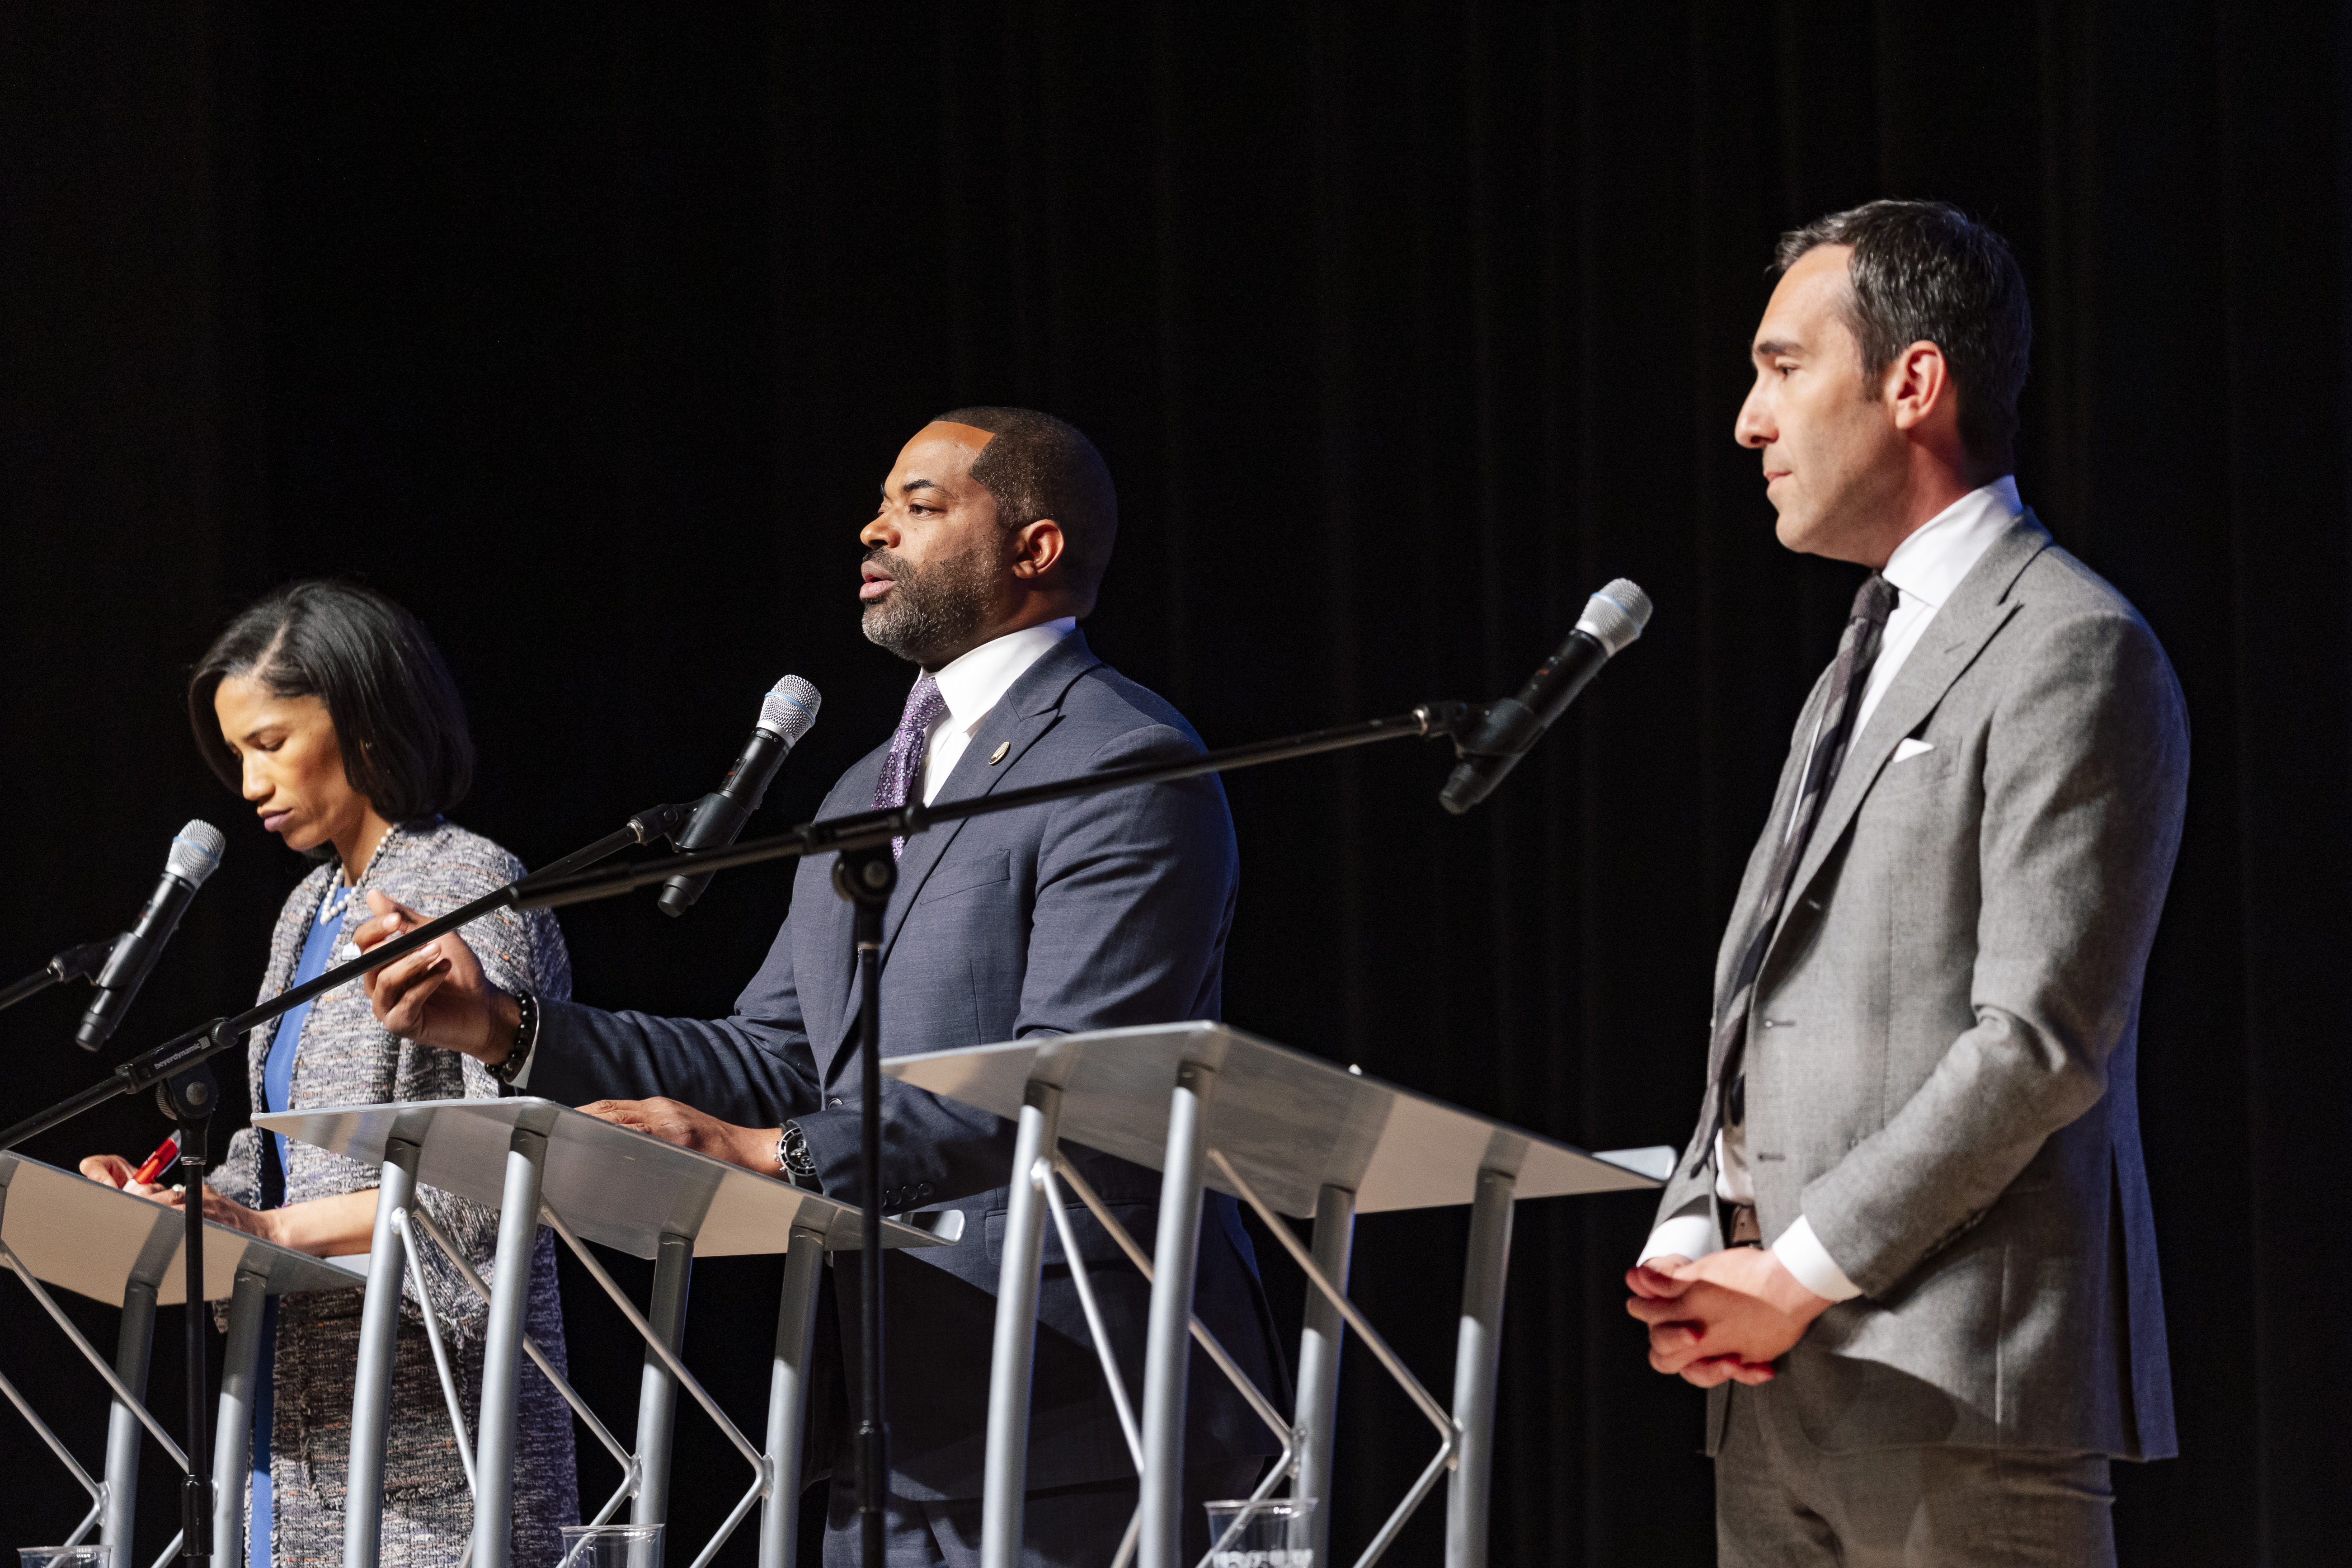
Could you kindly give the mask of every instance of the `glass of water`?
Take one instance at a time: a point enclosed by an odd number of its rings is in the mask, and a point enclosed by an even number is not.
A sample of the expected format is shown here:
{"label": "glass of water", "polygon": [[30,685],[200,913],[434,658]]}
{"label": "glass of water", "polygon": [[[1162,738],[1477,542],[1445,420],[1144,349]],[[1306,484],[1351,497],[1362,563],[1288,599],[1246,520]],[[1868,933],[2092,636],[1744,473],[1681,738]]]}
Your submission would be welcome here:
{"label": "glass of water", "polygon": [[606,1524],[561,1527],[562,1550],[559,1568],[661,1568],[663,1525]]}
{"label": "glass of water", "polygon": [[1211,1525],[1211,1568],[1315,1568],[1313,1532],[1317,1500],[1274,1498],[1259,1501],[1235,1500],[1209,1502],[1205,1505]]}
{"label": "glass of water", "polygon": [[42,1546],[19,1548],[22,1568],[113,1568],[114,1549],[111,1545],[89,1544],[70,1546]]}

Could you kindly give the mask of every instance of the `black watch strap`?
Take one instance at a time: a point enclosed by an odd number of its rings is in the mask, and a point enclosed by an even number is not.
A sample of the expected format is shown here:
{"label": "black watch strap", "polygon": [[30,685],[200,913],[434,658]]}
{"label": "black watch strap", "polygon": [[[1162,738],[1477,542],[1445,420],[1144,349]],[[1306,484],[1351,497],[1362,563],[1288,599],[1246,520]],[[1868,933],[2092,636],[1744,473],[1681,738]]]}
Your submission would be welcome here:
{"label": "black watch strap", "polygon": [[822,1191],[817,1170],[803,1130],[795,1121],[786,1121],[782,1125],[776,1147],[776,1157],[780,1173],[797,1185],[810,1191]]}

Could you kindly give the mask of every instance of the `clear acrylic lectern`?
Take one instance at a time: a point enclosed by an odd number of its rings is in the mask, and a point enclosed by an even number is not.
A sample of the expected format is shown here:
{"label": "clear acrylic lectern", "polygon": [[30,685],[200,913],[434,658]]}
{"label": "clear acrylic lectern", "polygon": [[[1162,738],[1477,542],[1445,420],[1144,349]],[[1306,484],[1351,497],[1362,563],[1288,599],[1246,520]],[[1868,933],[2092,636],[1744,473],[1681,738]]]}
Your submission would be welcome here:
{"label": "clear acrylic lectern", "polygon": [[[751,1484],[693,1564],[703,1568],[757,1503],[761,1505],[760,1568],[789,1568],[795,1539],[810,1347],[824,1253],[859,1247],[858,1209],[540,1099],[519,1098],[362,1106],[256,1117],[256,1125],[383,1168],[354,1405],[345,1552],[346,1568],[374,1568],[378,1553],[388,1392],[403,1266],[413,1270],[420,1229],[489,1300],[478,1436],[457,1436],[476,1497],[473,1568],[509,1568],[517,1379],[522,1356],[530,1355],[624,1470],[622,1484],[592,1521],[606,1522],[625,1500],[634,1523],[667,1522],[671,1436],[679,1389],[695,1400],[751,1467]],[[530,1258],[542,1219],[572,1249],[647,1343],[634,1452],[618,1442],[524,1337]],[[764,1446],[753,1446],[679,1362],[691,1258],[759,1253],[787,1255]],[[487,1290],[413,1198],[419,1183],[499,1208],[496,1288]],[[586,1248],[590,1241],[656,1262],[651,1303],[641,1312]],[[954,1238],[891,1222],[884,1246],[937,1246]]]}
{"label": "clear acrylic lectern", "polygon": [[[1142,1503],[1130,1534],[1145,1568],[1179,1568],[1182,1403],[1191,1341],[1203,1337],[1190,1311],[1203,1190],[1211,1187],[1250,1204],[1312,1284],[1300,1346],[1296,1426],[1262,1496],[1289,1477],[1295,1496],[1328,1498],[1340,1340],[1351,1328],[1433,1424],[1438,1453],[1358,1562],[1362,1568],[1381,1554],[1441,1476],[1449,1471],[1447,1568],[1481,1568],[1486,1561],[1488,1483],[1502,1307],[1514,1200],[1654,1187],[1672,1166],[1668,1149],[1591,1154],[1211,1022],[1064,1035],[885,1061],[885,1074],[1017,1121],[1013,1192],[1004,1232],[984,1496],[982,1568],[1014,1568],[1018,1556],[1031,1364],[1044,1225],[1065,1223],[1055,1185],[1066,1181],[1152,1278],[1139,1458]],[[1451,1412],[1437,1403],[1345,1297],[1356,1214],[1465,1204],[1473,1209]],[[1055,1152],[1066,1140],[1164,1172],[1158,1235],[1148,1261]],[[1300,1245],[1279,1215],[1314,1219],[1312,1248]],[[1318,1512],[1316,1563],[1326,1562],[1328,1509]],[[1107,1359],[1117,1401],[1128,1401]]]}
{"label": "clear acrylic lectern", "polygon": [[[0,1389],[93,1501],[89,1511],[65,1543],[79,1544],[95,1525],[122,1568],[134,1568],[132,1534],[142,1428],[185,1470],[187,1454],[143,1405],[156,1309],[185,1304],[184,1218],[180,1211],[16,1153],[0,1153],[0,1256],[112,1393],[102,1479],[94,1480],[4,1374]],[[354,1269],[278,1247],[227,1226],[208,1223],[204,1250],[204,1299],[228,1301],[227,1347],[214,1432],[213,1543],[216,1562],[241,1563],[244,1490],[264,1299],[284,1293],[356,1285]],[[51,1285],[121,1309],[115,1359],[110,1363],[73,1324],[47,1289]],[[156,1562],[167,1562],[182,1546],[177,1534]]]}

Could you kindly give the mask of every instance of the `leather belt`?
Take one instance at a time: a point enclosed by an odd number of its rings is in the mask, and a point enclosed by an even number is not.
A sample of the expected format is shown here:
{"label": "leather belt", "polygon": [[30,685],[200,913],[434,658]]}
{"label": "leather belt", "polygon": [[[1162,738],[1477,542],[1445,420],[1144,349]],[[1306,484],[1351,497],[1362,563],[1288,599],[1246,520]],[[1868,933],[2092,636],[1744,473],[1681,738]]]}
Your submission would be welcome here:
{"label": "leather belt", "polygon": [[1732,1205],[1730,1210],[1730,1247],[1763,1247],[1763,1239],[1755,1206],[1748,1205]]}

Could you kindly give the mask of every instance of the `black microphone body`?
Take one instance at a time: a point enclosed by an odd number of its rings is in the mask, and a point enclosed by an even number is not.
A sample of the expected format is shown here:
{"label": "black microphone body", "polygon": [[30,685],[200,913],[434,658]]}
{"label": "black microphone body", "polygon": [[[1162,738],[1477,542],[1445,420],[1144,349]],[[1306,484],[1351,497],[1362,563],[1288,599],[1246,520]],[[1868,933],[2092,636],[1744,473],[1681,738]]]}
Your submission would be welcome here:
{"label": "black microphone body", "polygon": [[1442,792],[1440,804],[1457,816],[1479,805],[1539,740],[1612,656],[1639,637],[1652,614],[1649,599],[1636,585],[1621,578],[1590,598],[1582,616],[1557,651],[1533,672],[1517,694],[1493,704],[1476,731],[1456,744],[1463,756]]}
{"label": "black microphone body", "polygon": [[[813,685],[789,675],[767,696],[760,722],[718,791],[705,796],[675,840],[681,850],[720,848],[732,845],[751,816],[759,806],[788,752],[814,721],[821,700]],[[678,918],[699,898],[716,873],[704,873],[669,878],[656,901],[663,913]]]}
{"label": "black microphone body", "polygon": [[164,873],[131,930],[120,934],[95,981],[96,992],[74,1036],[82,1049],[95,1051],[110,1038],[180,922],[197,889],[218,865],[226,837],[209,824],[192,820],[174,839]]}

